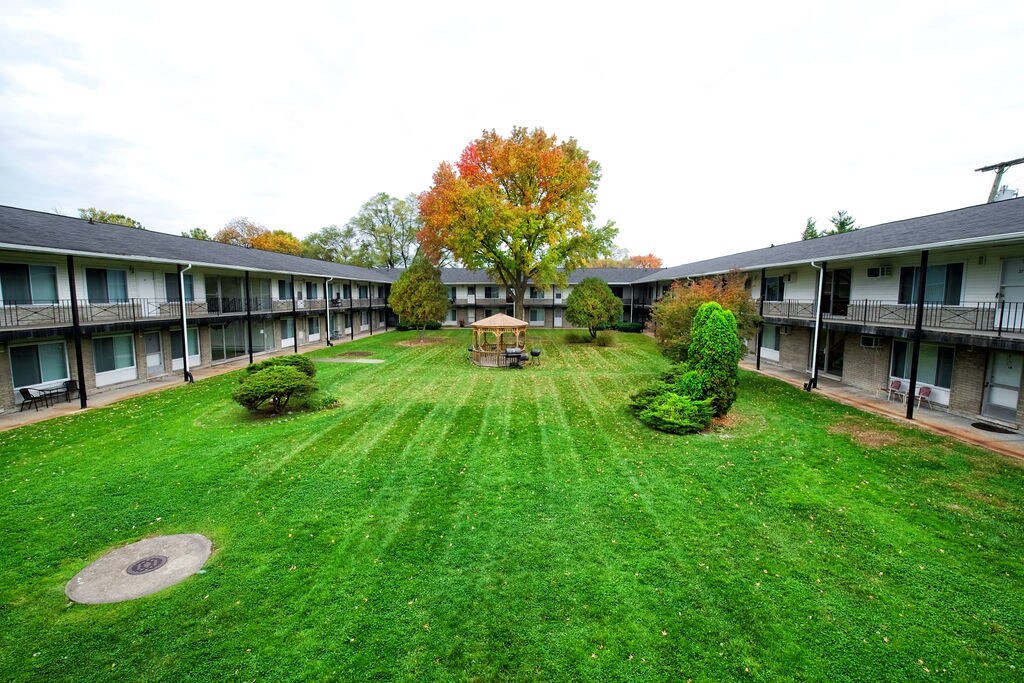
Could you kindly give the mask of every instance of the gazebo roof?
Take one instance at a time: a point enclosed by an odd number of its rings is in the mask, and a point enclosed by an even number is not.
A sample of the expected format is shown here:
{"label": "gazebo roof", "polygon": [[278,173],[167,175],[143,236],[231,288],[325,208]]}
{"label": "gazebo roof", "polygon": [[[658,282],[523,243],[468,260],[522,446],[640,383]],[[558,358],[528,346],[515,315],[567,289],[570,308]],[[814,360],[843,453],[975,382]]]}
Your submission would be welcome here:
{"label": "gazebo roof", "polygon": [[471,328],[489,328],[506,329],[525,328],[529,326],[528,322],[513,317],[503,313],[499,313],[475,322],[471,324]]}

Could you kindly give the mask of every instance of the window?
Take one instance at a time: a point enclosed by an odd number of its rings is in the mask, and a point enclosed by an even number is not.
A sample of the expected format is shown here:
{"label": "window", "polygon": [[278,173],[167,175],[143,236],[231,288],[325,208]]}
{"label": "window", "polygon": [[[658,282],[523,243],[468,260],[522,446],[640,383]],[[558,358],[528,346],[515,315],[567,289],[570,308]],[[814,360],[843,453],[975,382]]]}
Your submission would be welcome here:
{"label": "window", "polygon": [[378,285],[376,288],[376,297],[379,298],[384,298],[384,293],[385,289],[383,285]]}
{"label": "window", "polygon": [[128,300],[126,271],[92,268],[86,268],[86,280],[89,303],[99,303],[122,302]]}
{"label": "window", "polygon": [[614,286],[610,288],[612,292],[617,298],[622,299],[623,297],[623,286]]}
{"label": "window", "polygon": [[457,310],[453,308],[447,312],[446,317],[446,321],[451,322],[457,322]]}
{"label": "window", "polygon": [[543,323],[545,319],[544,310],[543,308],[531,308],[529,311],[529,322],[534,323]]}
{"label": "window", "polygon": [[132,335],[121,335],[119,336],[94,338],[93,343],[95,370],[97,374],[135,367],[134,343]]}
{"label": "window", "polygon": [[450,300],[454,301],[456,298],[456,287],[449,287],[447,288],[448,292],[448,295]]}
{"label": "window", "polygon": [[[933,303],[947,305],[960,305],[964,264],[959,263],[928,266],[924,293],[925,303]],[[901,267],[900,272],[899,296],[898,303],[903,304],[917,304],[920,267]]]}
{"label": "window", "polygon": [[350,284],[346,284],[342,286],[342,298],[347,300],[352,298],[352,289]]}
{"label": "window", "polygon": [[370,320],[369,311],[363,310],[360,313],[360,326],[366,326],[370,324]]}
{"label": "window", "polygon": [[293,288],[291,280],[278,280],[278,300],[291,300],[293,297]]}
{"label": "window", "polygon": [[[180,302],[179,279],[177,273],[165,273],[165,285],[167,297],[167,301],[172,302]],[[183,277],[186,301],[194,301],[194,292],[193,275],[186,273],[181,277]]]}
{"label": "window", "polygon": [[499,288],[495,286],[484,286],[484,298],[489,299],[495,299],[500,298]]}
{"label": "window", "polygon": [[358,285],[358,299],[365,299],[369,298],[369,287],[366,285]]}
{"label": "window", "polygon": [[63,341],[20,346],[11,346],[9,350],[13,384],[15,389],[50,382],[55,382],[69,379],[65,345]]}
{"label": "window", "polygon": [[320,322],[319,317],[314,316],[307,318],[307,330],[309,335],[318,335],[320,332]]}
{"label": "window", "polygon": [[280,320],[280,328],[282,340],[290,339],[294,339],[295,335],[295,321],[291,318],[285,318]]}
{"label": "window", "polygon": [[[173,330],[170,332],[172,355],[172,359],[182,359],[182,334],[180,330]],[[196,328],[188,328],[188,354],[190,357],[199,355],[199,348],[198,333]]]}
{"label": "window", "polygon": [[318,299],[318,283],[306,281],[305,285],[306,291],[306,299]]}
{"label": "window", "polygon": [[540,287],[530,287],[530,299],[544,299],[544,288]]}
{"label": "window", "polygon": [[776,351],[780,351],[780,340],[779,327],[776,325],[764,325],[761,344],[761,349],[767,349]]}
{"label": "window", "polygon": [[[940,346],[929,344],[922,344],[919,358],[918,373],[918,383],[945,388],[951,388],[954,354],[954,349],[950,347]],[[907,379],[910,375],[912,355],[910,343],[896,339],[893,343],[891,373],[892,377]]]}
{"label": "window", "polygon": [[56,271],[54,266],[44,266],[13,264],[0,264],[0,299],[6,304],[40,304],[53,303],[57,302]]}
{"label": "window", "polygon": [[764,301],[784,301],[784,281],[782,276],[767,276],[765,279],[765,292]]}
{"label": "window", "polygon": [[555,300],[561,300],[562,298],[562,292],[558,289],[554,289],[553,291]]}

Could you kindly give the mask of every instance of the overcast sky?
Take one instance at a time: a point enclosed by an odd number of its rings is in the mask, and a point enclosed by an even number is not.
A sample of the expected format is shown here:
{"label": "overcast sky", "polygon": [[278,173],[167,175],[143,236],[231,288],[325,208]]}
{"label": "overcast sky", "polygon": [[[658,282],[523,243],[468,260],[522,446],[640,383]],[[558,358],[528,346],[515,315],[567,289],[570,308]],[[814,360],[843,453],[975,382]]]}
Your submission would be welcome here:
{"label": "overcast sky", "polygon": [[[131,216],[151,229],[175,233],[198,226],[212,233],[237,216],[303,236],[326,225],[346,223],[375,192],[401,196],[426,190],[440,161],[451,161],[486,128],[507,135],[513,126],[541,127],[560,138],[575,137],[603,167],[597,210],[599,222],[616,221],[619,244],[633,254],[653,252],[672,265],[798,239],[808,216],[827,228],[829,216],[844,208],[863,226],[985,203],[994,176],[973,169],[1024,156],[1024,3],[1016,2],[671,2],[280,2],[4,2],[0,3],[0,204],[72,215],[89,205]],[[1024,164],[1008,171],[1003,182],[1024,192]]]}

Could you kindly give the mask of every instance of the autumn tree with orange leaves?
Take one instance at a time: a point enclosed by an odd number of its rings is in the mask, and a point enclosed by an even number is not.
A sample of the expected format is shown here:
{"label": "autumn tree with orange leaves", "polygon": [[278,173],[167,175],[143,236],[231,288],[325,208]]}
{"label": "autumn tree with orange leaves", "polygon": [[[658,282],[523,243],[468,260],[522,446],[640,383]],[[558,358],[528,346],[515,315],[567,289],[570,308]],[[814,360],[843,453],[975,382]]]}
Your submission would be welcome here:
{"label": "autumn tree with orange leaves", "polygon": [[567,274],[610,250],[617,231],[612,222],[595,228],[593,210],[601,168],[573,138],[560,142],[539,128],[531,130],[517,126],[507,138],[488,130],[466,147],[456,165],[443,162],[434,174],[432,187],[418,197],[423,226],[418,235],[422,250],[435,262],[446,252],[470,268],[486,270],[490,277],[513,291],[516,315],[523,316],[523,302],[527,286],[565,285]]}
{"label": "autumn tree with orange leaves", "polygon": [[686,360],[691,341],[691,329],[694,316],[702,304],[711,301],[719,303],[723,308],[732,312],[736,319],[740,340],[751,339],[756,332],[759,319],[757,305],[750,295],[745,274],[737,270],[724,274],[712,276],[692,281],[675,281],[671,288],[652,308],[652,319],[655,325],[655,335],[658,345],[666,356],[677,361]]}
{"label": "autumn tree with orange leaves", "polygon": [[272,230],[251,221],[247,218],[238,218],[231,221],[222,229],[214,235],[213,240],[244,247],[295,255],[301,255],[303,251],[303,245],[295,236],[284,230]]}

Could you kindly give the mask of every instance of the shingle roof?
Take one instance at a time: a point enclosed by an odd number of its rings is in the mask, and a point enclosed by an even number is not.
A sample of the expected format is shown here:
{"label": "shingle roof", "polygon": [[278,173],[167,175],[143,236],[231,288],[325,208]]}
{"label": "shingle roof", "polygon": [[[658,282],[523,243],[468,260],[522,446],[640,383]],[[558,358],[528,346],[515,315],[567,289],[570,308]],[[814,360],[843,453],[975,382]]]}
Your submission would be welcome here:
{"label": "shingle roof", "polygon": [[379,282],[392,282],[394,278],[382,271],[230,245],[218,242],[186,238],[157,232],[101,223],[90,224],[87,220],[4,206],[0,206],[0,248],[42,250],[102,257],[112,255],[149,261],[215,266],[235,269],[307,275]]}
{"label": "shingle roof", "polygon": [[957,244],[978,244],[1024,237],[1024,197],[872,226],[846,233],[737,253],[665,269],[643,278],[638,282],[653,282],[727,272],[732,269],[746,269],[793,265],[814,260],[828,260],[913,251]]}

